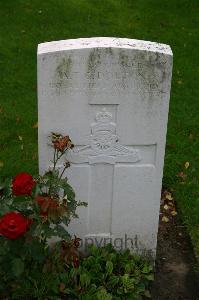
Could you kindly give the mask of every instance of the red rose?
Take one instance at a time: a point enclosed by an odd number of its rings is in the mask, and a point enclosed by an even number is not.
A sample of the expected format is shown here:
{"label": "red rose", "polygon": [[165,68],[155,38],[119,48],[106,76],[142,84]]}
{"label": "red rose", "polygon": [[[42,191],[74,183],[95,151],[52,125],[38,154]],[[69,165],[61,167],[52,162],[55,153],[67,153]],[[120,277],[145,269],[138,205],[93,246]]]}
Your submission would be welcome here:
{"label": "red rose", "polygon": [[32,189],[36,183],[35,182],[30,174],[26,173],[20,173],[15,176],[12,182],[12,189],[13,193],[15,196],[26,195],[31,195]]}
{"label": "red rose", "polygon": [[28,229],[31,223],[31,220],[27,218],[24,217],[24,216],[17,212],[11,212],[4,215],[4,216],[0,218],[0,234],[8,238],[9,239],[15,239],[24,234]]}

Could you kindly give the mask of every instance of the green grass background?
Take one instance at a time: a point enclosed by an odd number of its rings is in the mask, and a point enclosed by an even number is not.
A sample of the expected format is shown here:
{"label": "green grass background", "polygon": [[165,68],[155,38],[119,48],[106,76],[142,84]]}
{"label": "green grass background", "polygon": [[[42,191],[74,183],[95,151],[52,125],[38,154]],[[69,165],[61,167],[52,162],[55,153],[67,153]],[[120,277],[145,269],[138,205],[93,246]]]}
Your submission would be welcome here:
{"label": "green grass background", "polygon": [[[34,126],[37,120],[36,52],[38,43],[48,41],[83,37],[106,36],[136,38],[170,44],[174,54],[174,63],[171,98],[163,184],[167,187],[172,188],[184,223],[188,226],[197,254],[199,254],[199,215],[198,178],[197,173],[199,148],[197,137],[199,120],[198,115],[199,102],[198,84],[199,70],[198,66],[199,56],[199,30],[199,2],[195,0],[48,0],[0,0],[0,172],[2,177],[14,175],[18,172],[25,171],[36,174],[38,170],[37,141],[37,130]],[[177,177],[178,172],[183,172],[187,178]],[[184,164],[188,160],[190,164],[189,168],[185,169]]]}

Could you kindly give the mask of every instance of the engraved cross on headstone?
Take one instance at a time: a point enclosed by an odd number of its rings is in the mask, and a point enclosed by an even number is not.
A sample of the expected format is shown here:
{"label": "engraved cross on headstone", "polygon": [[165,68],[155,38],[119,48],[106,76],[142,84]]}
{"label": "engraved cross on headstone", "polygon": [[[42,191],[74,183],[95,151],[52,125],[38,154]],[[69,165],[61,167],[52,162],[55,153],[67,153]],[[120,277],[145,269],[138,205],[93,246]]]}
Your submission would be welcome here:
{"label": "engraved cross on headstone", "polygon": [[[141,160],[140,152],[132,147],[128,148],[120,144],[116,131],[116,123],[113,122],[111,113],[107,111],[105,106],[101,111],[97,112],[95,118],[95,122],[91,124],[91,128],[90,141],[89,145],[76,147],[69,155],[68,159],[74,163],[88,163],[90,167],[89,196],[89,213],[88,224],[89,232],[92,236],[92,232],[104,236],[111,236],[111,211],[113,195],[114,165],[117,163],[134,163]],[[100,214],[103,213],[103,223],[101,220]]]}

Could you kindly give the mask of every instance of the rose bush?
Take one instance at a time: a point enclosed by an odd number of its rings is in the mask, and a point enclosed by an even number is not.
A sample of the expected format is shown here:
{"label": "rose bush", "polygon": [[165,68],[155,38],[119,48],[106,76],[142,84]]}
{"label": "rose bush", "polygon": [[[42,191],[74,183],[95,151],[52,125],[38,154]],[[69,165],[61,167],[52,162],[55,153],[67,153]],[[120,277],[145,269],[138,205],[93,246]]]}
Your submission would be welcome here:
{"label": "rose bush", "polygon": [[[72,239],[66,228],[72,218],[77,216],[75,212],[78,205],[85,205],[85,203],[76,201],[75,194],[66,177],[64,178],[64,172],[71,165],[66,159],[61,175],[57,167],[57,163],[73,146],[69,136],[63,136],[59,134],[53,134],[51,138],[51,145],[53,149],[53,167],[47,171],[43,176],[38,176],[34,177],[30,174],[22,172],[18,174],[11,180],[6,179],[2,184],[0,179],[0,275],[1,279],[0,284],[0,299],[23,299],[32,295],[32,284],[42,285],[37,287],[38,294],[34,296],[34,299],[43,299],[44,294],[52,293],[53,284],[49,282],[48,291],[43,292],[41,298],[39,294],[43,288],[42,278],[54,272],[66,272],[71,265],[77,267],[78,264],[77,239]],[[54,237],[60,239],[53,245],[47,242]],[[65,228],[60,224],[66,224]],[[45,285],[49,281],[45,279]]]}

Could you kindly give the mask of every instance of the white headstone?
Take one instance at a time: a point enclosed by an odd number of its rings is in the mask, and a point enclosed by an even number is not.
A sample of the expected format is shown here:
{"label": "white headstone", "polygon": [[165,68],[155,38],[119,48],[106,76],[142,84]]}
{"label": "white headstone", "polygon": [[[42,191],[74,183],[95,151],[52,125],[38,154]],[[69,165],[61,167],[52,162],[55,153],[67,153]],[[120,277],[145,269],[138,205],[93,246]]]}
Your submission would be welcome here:
{"label": "white headstone", "polygon": [[58,132],[64,135],[69,134],[75,146],[69,156],[72,166],[67,172],[70,183],[74,187],[78,199],[88,202],[88,207],[78,209],[79,219],[75,219],[71,225],[71,231],[82,238],[85,244],[93,242],[101,246],[110,241],[118,249],[127,247],[139,253],[149,253],[155,257],[164,156],[170,91],[172,64],[172,52],[169,46],[151,42],[119,38],[83,38],[79,39],[43,43],[38,46],[38,91],[39,113],[39,167],[41,172],[47,169],[52,155],[52,149],[46,144],[47,138],[51,132]]}

